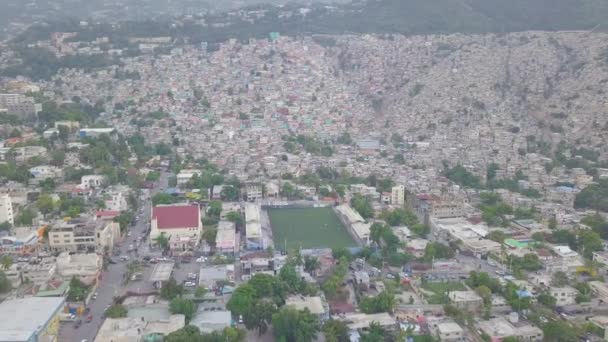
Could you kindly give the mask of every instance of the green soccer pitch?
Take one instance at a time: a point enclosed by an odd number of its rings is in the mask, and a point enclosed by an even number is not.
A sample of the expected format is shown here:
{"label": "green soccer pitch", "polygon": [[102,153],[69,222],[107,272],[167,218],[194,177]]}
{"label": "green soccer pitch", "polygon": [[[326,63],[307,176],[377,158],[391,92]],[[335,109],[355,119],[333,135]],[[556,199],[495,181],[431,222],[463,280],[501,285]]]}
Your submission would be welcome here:
{"label": "green soccer pitch", "polygon": [[331,208],[323,207],[325,208],[302,208],[268,209],[268,213],[273,233],[273,239],[276,250],[288,250],[300,248],[304,249],[311,248],[329,248],[352,247],[356,246],[356,244]]}

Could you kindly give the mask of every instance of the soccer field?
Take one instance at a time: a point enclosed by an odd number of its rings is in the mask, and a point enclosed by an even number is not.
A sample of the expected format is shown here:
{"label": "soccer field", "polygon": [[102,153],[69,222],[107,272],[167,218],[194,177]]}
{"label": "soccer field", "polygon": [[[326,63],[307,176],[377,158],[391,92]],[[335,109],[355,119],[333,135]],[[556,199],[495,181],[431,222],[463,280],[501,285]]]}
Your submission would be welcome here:
{"label": "soccer field", "polygon": [[269,209],[268,212],[273,233],[273,241],[277,250],[284,250],[286,245],[287,250],[299,248],[329,248],[352,247],[357,245],[350,236],[331,208],[305,208],[293,209]]}

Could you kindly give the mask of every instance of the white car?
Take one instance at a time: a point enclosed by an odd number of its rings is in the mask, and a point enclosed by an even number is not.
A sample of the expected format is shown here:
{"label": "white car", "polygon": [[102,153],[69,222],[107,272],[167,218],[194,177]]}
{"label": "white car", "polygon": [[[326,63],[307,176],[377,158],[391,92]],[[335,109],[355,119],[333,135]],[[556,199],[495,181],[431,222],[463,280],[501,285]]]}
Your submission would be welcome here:
{"label": "white car", "polygon": [[204,257],[202,256],[196,259],[197,264],[198,263],[202,263],[206,262],[207,259]]}
{"label": "white car", "polygon": [[187,281],[188,282],[184,282],[184,286],[187,287],[194,287],[197,285],[193,282]]}
{"label": "white car", "polygon": [[188,273],[187,278],[192,280],[196,280],[197,278],[197,274],[195,273]]}

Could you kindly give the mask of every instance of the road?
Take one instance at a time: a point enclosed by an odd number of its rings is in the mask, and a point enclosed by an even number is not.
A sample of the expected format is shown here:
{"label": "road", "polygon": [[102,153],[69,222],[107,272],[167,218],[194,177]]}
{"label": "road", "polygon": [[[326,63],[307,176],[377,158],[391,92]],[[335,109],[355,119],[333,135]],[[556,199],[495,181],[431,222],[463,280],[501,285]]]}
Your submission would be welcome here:
{"label": "road", "polygon": [[[109,264],[106,270],[102,271],[102,275],[98,285],[96,300],[92,300],[88,303],[88,307],[93,318],[91,322],[86,323],[85,316],[76,318],[82,320],[82,325],[77,329],[75,322],[63,322],[60,327],[59,336],[59,341],[93,341],[103,321],[103,314],[108,307],[112,305],[115,296],[121,295],[126,291],[146,292],[153,290],[152,284],[146,280],[150,272],[150,268],[143,269],[144,275],[143,280],[131,282],[124,286],[124,276],[127,271],[127,262],[120,262],[118,257],[113,257],[117,264]],[[148,220],[151,207],[151,197],[158,192],[167,187],[168,174],[163,172],[160,179],[151,190],[150,194],[150,198],[146,198],[140,205],[141,209],[141,214],[137,213],[140,218],[135,225],[129,228],[130,236],[123,236],[123,241],[120,248],[121,255],[127,255],[131,258],[138,256],[133,252],[129,253],[128,248],[130,244],[136,244],[137,237],[145,234],[148,228]],[[143,239],[144,242],[138,250],[139,256],[154,254],[159,254],[160,252],[151,251],[147,244],[147,239]]]}

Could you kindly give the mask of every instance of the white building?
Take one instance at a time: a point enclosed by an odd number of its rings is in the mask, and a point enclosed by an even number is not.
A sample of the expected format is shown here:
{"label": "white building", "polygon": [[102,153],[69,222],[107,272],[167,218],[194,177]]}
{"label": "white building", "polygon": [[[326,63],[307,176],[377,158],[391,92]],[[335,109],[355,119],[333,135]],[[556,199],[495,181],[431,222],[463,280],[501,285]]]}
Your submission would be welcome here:
{"label": "white building", "polygon": [[262,199],[263,195],[262,187],[258,185],[254,184],[250,184],[246,186],[246,191],[247,201],[252,202],[254,202]]}
{"label": "white building", "polygon": [[87,278],[91,280],[96,278],[102,267],[102,257],[96,253],[80,254],[71,254],[67,252],[63,252],[56,258],[57,268],[57,273],[64,279],[68,280],[75,276],[81,278]]}
{"label": "white building", "polygon": [[245,219],[246,237],[246,241],[247,249],[264,249],[263,242],[262,231],[260,219],[261,213],[261,209],[259,205],[251,203],[247,203],[245,206]]}
{"label": "white building", "polygon": [[232,254],[237,251],[236,240],[236,228],[235,223],[228,221],[220,221],[218,224],[216,240],[215,246],[217,252],[222,253]]}
{"label": "white building", "polygon": [[190,169],[184,169],[179,172],[176,176],[177,184],[179,186],[185,185],[187,183],[196,175],[196,176],[200,176],[201,172],[200,170]]}
{"label": "white building", "polygon": [[345,226],[346,226],[353,237],[359,244],[363,245],[367,245],[369,241],[369,238],[371,223],[367,223],[361,216],[361,215],[348,205],[347,204],[343,204],[334,208],[339,218]]}
{"label": "white building", "polygon": [[451,342],[466,341],[463,329],[457,323],[453,322],[442,322],[435,325],[436,334],[441,341]]}
{"label": "white building", "polygon": [[14,223],[14,218],[11,198],[9,194],[0,194],[0,223],[9,222],[12,226]]}
{"label": "white building", "polygon": [[86,175],[81,177],[81,182],[80,187],[85,189],[98,188],[102,186],[105,180],[105,176],[101,175]]}
{"label": "white building", "polygon": [[170,205],[156,206],[152,208],[151,219],[151,230],[150,237],[153,241],[162,234],[169,238],[170,249],[190,250],[199,245],[203,229],[201,218],[200,208],[198,204],[176,204]]}
{"label": "white building", "polygon": [[391,194],[391,201],[390,199],[391,204],[396,205],[402,206],[405,202],[405,188],[403,185],[400,185],[392,187]]}
{"label": "white building", "polygon": [[576,303],[576,298],[578,291],[572,287],[568,286],[562,287],[555,287],[551,286],[549,290],[550,295],[554,297],[557,300],[556,305],[561,306],[567,305],[571,305]]}

